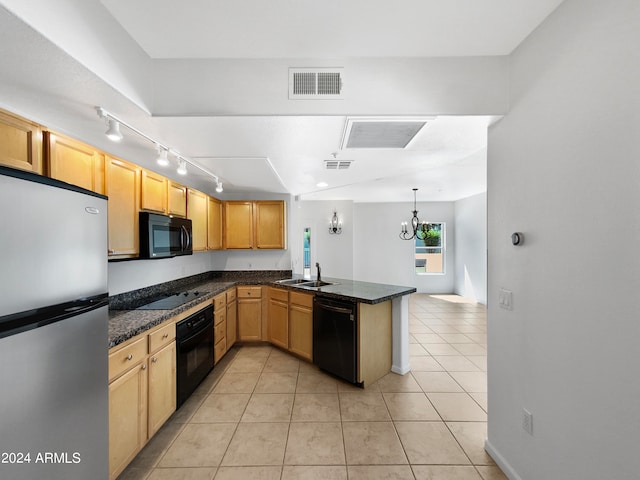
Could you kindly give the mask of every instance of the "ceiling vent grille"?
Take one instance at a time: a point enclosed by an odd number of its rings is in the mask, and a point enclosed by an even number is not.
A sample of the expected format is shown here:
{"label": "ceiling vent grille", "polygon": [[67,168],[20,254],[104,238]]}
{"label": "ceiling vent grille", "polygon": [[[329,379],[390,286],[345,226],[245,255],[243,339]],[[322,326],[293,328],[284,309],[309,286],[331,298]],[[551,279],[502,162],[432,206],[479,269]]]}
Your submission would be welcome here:
{"label": "ceiling vent grille", "polygon": [[289,68],[289,99],[343,99],[343,74],[341,66],[340,68]]}
{"label": "ceiling vent grille", "polygon": [[341,170],[348,169],[353,161],[354,160],[326,160],[324,161],[325,165],[326,170]]}

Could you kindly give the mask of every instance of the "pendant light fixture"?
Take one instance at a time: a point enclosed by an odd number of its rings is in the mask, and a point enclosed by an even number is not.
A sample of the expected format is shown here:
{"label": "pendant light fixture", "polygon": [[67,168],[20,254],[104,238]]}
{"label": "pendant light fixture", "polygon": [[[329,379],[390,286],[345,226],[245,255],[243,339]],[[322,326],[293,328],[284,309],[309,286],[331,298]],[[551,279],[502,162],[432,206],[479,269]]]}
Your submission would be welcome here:
{"label": "pendant light fixture", "polygon": [[427,237],[427,233],[429,230],[428,224],[425,222],[420,222],[420,221],[417,215],[418,213],[416,205],[416,196],[417,188],[413,188],[414,196],[414,204],[413,215],[410,222],[411,224],[411,231],[408,230],[408,222],[401,222],[401,230],[399,237],[404,240],[411,240],[415,238],[422,240]]}

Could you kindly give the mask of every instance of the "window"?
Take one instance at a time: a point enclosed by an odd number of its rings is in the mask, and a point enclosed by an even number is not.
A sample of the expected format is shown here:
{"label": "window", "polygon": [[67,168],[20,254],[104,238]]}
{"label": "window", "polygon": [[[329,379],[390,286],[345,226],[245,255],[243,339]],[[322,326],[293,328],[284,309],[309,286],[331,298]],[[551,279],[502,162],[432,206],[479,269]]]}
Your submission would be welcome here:
{"label": "window", "polygon": [[310,278],[311,255],[310,246],[311,239],[310,232],[310,228],[306,227],[303,232],[303,278]]}
{"label": "window", "polygon": [[434,222],[432,223],[427,223],[427,236],[423,239],[415,238],[415,268],[416,274],[444,274],[445,256],[445,224],[441,222]]}

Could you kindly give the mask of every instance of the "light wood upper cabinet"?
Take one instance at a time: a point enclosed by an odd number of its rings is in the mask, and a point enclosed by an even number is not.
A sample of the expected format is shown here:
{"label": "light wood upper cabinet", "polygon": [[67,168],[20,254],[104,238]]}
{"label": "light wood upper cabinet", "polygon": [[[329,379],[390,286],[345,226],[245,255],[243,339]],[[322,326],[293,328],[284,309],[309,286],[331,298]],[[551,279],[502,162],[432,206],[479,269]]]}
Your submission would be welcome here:
{"label": "light wood upper cabinet", "polygon": [[208,216],[207,226],[208,225],[207,245],[209,250],[217,250],[222,248],[222,202],[219,200],[212,197],[208,197],[208,206],[207,210]]}
{"label": "light wood upper cabinet", "polygon": [[188,189],[187,194],[187,218],[192,219],[192,233],[193,251],[202,251],[207,249],[207,195],[196,190]]}
{"label": "light wood upper cabinet", "polygon": [[168,180],[163,176],[147,170],[142,170],[141,183],[141,200],[140,209],[165,214],[168,207]]}
{"label": "light wood upper cabinet", "polygon": [[105,194],[105,166],[103,153],[92,147],[76,140],[52,132],[46,131],[44,135],[44,145],[48,175],[53,178],[102,194]]}
{"label": "light wood upper cabinet", "polygon": [[286,248],[285,239],[285,205],[284,201],[258,201],[254,203],[255,229],[255,246],[259,249],[282,249]]}
{"label": "light wood upper cabinet", "polygon": [[41,127],[37,124],[0,110],[0,164],[19,169],[31,171],[43,175],[42,152],[42,132]]}
{"label": "light wood upper cabinet", "polygon": [[130,257],[139,255],[139,227],[140,181],[141,167],[112,157],[106,156],[106,171],[107,175],[106,192],[108,200],[109,257]]}
{"label": "light wood upper cabinet", "polygon": [[224,234],[224,247],[227,249],[249,249],[253,248],[253,202],[247,201],[228,201],[224,203],[224,226],[223,230]]}
{"label": "light wood upper cabinet", "polygon": [[187,213],[187,188],[184,186],[170,180],[168,182],[168,214],[182,217],[186,217]]}
{"label": "light wood upper cabinet", "polygon": [[224,248],[231,249],[286,249],[286,228],[285,201],[226,201],[224,205]]}

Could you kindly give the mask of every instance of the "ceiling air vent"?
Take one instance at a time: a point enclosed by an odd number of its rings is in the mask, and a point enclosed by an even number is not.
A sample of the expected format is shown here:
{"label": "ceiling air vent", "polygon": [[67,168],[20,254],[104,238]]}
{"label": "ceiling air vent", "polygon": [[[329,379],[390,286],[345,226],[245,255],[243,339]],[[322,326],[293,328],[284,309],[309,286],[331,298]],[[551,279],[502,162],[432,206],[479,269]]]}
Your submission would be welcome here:
{"label": "ceiling air vent", "polygon": [[407,148],[410,143],[421,130],[426,125],[434,118],[432,117],[411,118],[395,117],[349,117],[345,125],[341,148],[391,148],[400,149]]}
{"label": "ceiling air vent", "polygon": [[328,170],[339,170],[348,169],[353,161],[354,160],[324,160],[325,168]]}
{"label": "ceiling air vent", "polygon": [[343,81],[343,70],[340,66],[339,68],[289,68],[289,99],[342,99]]}

